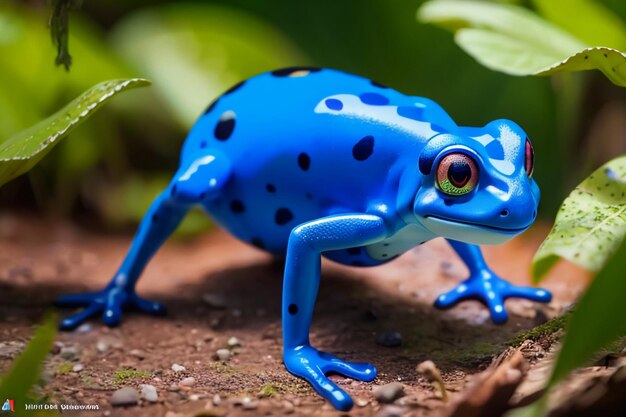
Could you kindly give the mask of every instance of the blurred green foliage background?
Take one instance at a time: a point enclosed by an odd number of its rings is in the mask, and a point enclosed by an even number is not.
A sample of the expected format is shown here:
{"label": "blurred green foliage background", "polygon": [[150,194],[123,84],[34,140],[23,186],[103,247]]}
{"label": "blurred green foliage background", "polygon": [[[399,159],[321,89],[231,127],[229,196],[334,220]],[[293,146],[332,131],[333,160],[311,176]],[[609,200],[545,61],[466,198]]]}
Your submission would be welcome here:
{"label": "blurred green foliage background", "polygon": [[[307,3],[282,0],[147,1],[85,1],[82,8],[70,15],[69,46],[74,61],[69,72],[53,65],[55,53],[47,26],[50,10],[46,1],[0,1],[0,6],[0,141],[46,117],[91,86],[103,80],[127,77],[145,77],[155,82],[151,88],[137,90],[115,99],[50,153],[33,171],[0,189],[0,208],[29,208],[46,215],[60,215],[111,228],[126,228],[138,222],[152,199],[164,187],[176,167],[179,149],[192,122],[217,95],[240,80],[274,68],[303,64],[336,68],[365,76],[409,94],[430,97],[442,105],[460,125],[482,125],[496,118],[510,118],[523,126],[533,141],[537,156],[536,177],[543,192],[541,214],[550,219],[569,190],[603,161],[626,151],[626,95],[598,73],[571,74],[582,89],[578,114],[569,121],[568,155],[564,155],[555,142],[559,125],[558,94],[564,80],[558,78],[515,78],[483,68],[453,43],[451,34],[430,25],[417,24],[414,15],[422,0],[321,0]],[[626,21],[626,3],[622,0],[601,1]],[[191,233],[206,226],[207,222],[193,215],[182,230]]]}

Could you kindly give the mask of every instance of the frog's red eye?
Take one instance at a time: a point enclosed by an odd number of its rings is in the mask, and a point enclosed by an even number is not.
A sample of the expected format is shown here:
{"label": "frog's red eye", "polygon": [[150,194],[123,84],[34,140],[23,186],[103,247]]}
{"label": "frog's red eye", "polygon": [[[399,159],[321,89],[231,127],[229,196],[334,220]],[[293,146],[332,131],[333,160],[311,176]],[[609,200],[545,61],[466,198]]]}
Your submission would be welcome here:
{"label": "frog's red eye", "polygon": [[534,150],[532,145],[529,139],[527,137],[525,147],[525,158],[524,162],[525,166],[525,170],[529,178],[533,176],[532,175],[534,170]]}
{"label": "frog's red eye", "polygon": [[468,155],[461,153],[451,153],[442,158],[437,168],[436,179],[436,186],[444,193],[453,196],[459,196],[464,195],[472,191],[475,187],[478,181],[479,172],[476,162]]}

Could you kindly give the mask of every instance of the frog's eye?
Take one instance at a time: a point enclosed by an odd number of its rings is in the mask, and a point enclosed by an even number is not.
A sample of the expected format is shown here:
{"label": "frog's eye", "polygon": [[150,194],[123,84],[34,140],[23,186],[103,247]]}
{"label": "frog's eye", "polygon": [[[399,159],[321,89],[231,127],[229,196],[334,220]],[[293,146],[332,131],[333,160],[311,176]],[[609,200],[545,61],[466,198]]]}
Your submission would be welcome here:
{"label": "frog's eye", "polygon": [[525,170],[529,178],[533,176],[532,175],[534,170],[534,150],[532,145],[529,139],[527,137],[525,147],[525,158],[524,162],[525,166]]}
{"label": "frog's eye", "polygon": [[459,196],[464,195],[472,191],[475,187],[478,181],[479,172],[476,162],[468,155],[461,153],[452,153],[443,157],[439,163],[436,174],[437,186],[443,193],[453,196]]}

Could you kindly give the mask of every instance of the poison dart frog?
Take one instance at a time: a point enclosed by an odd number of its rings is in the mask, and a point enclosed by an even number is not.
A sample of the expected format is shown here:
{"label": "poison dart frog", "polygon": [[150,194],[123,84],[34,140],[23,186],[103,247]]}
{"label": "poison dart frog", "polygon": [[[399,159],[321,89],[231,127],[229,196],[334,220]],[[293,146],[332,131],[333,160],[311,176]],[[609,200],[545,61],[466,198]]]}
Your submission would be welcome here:
{"label": "poison dart frog", "polygon": [[168,187],[158,196],[143,219],[126,258],[110,283],[97,293],[61,296],[59,305],[83,305],[86,309],[62,321],[61,328],[72,329],[89,317],[101,313],[107,326],[120,323],[122,308],[132,307],[155,315],[165,312],[163,305],[138,297],[134,287],[148,261],[181,221],[191,206],[201,205],[216,222],[239,239],[285,259],[282,306],[284,362],[288,371],[308,381],[315,390],[340,410],[349,410],[353,404],[351,397],[325,375],[332,372],[363,381],[372,381],[377,374],[374,366],[364,363],[351,363],[322,352],[310,345],[309,332],[320,279],[321,255],[341,264],[362,267],[381,265],[434,238],[443,236],[469,268],[469,278],[435,300],[435,307],[448,308],[465,299],[479,299],[489,308],[493,322],[502,323],[508,319],[503,300],[514,297],[549,303],[552,295],[544,289],[514,286],[488,269],[478,244],[501,244],[527,229],[536,218],[540,192],[533,178],[534,150],[523,128],[510,120],[498,119],[480,127],[459,127],[439,105],[430,99],[406,95],[370,80],[333,69],[294,67],[261,74],[235,85],[214,101],[198,119],[183,145],[180,166]]}

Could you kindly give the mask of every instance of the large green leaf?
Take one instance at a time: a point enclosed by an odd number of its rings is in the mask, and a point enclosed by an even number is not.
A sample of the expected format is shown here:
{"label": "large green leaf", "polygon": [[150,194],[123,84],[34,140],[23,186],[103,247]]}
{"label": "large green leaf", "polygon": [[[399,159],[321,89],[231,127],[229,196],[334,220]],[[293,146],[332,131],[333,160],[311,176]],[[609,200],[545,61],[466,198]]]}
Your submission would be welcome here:
{"label": "large green leaf", "polygon": [[626,279],[624,279],[624,272],[626,264],[626,242],[623,242],[613,256],[602,270],[596,277],[577,304],[568,326],[563,340],[563,344],[554,368],[550,382],[550,386],[562,379],[573,369],[584,364],[594,353],[620,337],[626,335],[626,321],[624,317],[626,313],[626,304],[624,300],[626,293]]}
{"label": "large green leaf", "polygon": [[532,0],[539,12],[547,19],[580,39],[587,44],[620,49],[626,49],[626,27],[621,19],[599,1],[595,0]]}
{"label": "large green leaf", "polygon": [[626,234],[626,155],[609,162],[597,170],[574,189],[564,202],[557,215],[553,228],[538,250],[533,260],[533,276],[538,281],[560,257],[564,258],[580,266],[597,272],[615,252]]}
{"label": "large green leaf", "polygon": [[116,27],[113,34],[114,44],[120,52],[144,74],[155,81],[155,89],[168,105],[169,109],[159,108],[160,113],[172,112],[184,127],[189,127],[213,99],[229,87],[246,78],[271,69],[305,63],[305,59],[285,37],[266,23],[237,10],[199,3],[177,3],[169,5],[161,5],[151,9],[143,9],[127,18]]}
{"label": "large green leaf", "polygon": [[[436,0],[425,3],[418,11],[418,20],[436,24],[456,32],[455,39],[459,46],[483,65],[491,69],[514,75],[549,75],[564,71],[600,70],[614,83],[620,86],[626,86],[626,55],[618,50],[605,47],[621,43],[621,41],[607,42],[597,47],[585,43],[528,10],[518,6],[477,1],[443,0]],[[602,36],[608,36],[606,31]]]}
{"label": "large green leaf", "polygon": [[[7,399],[13,399],[15,402],[16,410],[22,410],[32,388],[39,380],[42,365],[47,355],[51,348],[56,336],[57,320],[55,316],[50,314],[38,328],[25,349],[13,363],[7,374],[3,375],[0,384],[0,405]],[[47,412],[47,415],[57,415],[59,413]],[[44,413],[39,413],[33,412],[33,416],[42,415]],[[15,415],[24,415],[20,411]]]}
{"label": "large green leaf", "polygon": [[134,78],[136,79],[106,81],[93,87],[78,97],[56,113],[32,127],[16,135],[0,144],[0,185],[26,172],[31,168],[44,156],[65,136],[73,129],[85,120],[107,101],[115,95],[127,89],[148,85],[150,81]]}

